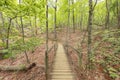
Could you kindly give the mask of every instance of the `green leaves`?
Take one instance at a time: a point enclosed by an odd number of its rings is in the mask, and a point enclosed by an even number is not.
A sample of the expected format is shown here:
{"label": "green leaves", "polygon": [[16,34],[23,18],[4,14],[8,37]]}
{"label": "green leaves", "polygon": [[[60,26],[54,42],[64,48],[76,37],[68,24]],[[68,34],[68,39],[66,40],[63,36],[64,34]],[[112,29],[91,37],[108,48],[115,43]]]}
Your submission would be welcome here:
{"label": "green leaves", "polygon": [[4,54],[5,53],[7,52],[8,53],[4,55],[4,58],[15,57],[15,55],[21,53],[25,51],[32,51],[36,48],[35,47],[43,43],[43,39],[38,38],[34,37],[32,38],[31,38],[26,41],[25,40],[25,44],[23,44],[22,39],[17,40],[16,42],[11,44],[9,49],[8,50],[4,50]]}
{"label": "green leaves", "polygon": [[120,76],[116,73],[119,72],[115,69],[116,68],[110,67],[107,69],[109,74],[110,74],[110,78],[111,77],[114,79]]}

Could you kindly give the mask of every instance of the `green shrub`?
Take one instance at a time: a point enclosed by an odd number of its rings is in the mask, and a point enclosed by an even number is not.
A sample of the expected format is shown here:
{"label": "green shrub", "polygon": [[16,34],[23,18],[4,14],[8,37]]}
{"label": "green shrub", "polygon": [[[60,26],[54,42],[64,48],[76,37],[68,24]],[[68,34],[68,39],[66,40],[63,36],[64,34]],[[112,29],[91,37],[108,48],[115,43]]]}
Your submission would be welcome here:
{"label": "green shrub", "polygon": [[17,40],[17,41],[12,44],[11,43],[7,52],[8,52],[8,53],[4,55],[4,59],[5,58],[15,57],[16,54],[21,53],[25,51],[31,51],[29,50],[33,51],[34,50],[36,46],[40,45],[43,41],[42,39],[38,38],[34,38],[36,37],[32,38],[31,38],[24,42],[26,43],[24,45],[22,39]]}

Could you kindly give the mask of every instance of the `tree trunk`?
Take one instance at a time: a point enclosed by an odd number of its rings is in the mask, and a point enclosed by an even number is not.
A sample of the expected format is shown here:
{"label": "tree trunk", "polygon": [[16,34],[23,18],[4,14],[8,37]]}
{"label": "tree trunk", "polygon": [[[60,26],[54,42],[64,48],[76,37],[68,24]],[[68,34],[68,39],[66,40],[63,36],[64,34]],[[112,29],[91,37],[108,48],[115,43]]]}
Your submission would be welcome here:
{"label": "tree trunk", "polygon": [[7,36],[6,45],[6,49],[10,48],[9,47],[9,38],[11,25],[12,19],[10,17],[9,22],[9,23],[7,31]]}
{"label": "tree trunk", "polygon": [[[22,31],[22,35],[23,41],[23,45],[25,45],[24,34],[24,29],[22,16],[21,15],[20,19]],[[27,63],[31,63],[30,62],[28,58],[28,56],[26,51],[26,49],[24,53],[25,53]],[[19,0],[19,4],[21,4],[21,0]]]}
{"label": "tree trunk", "polygon": [[107,10],[106,17],[105,28],[108,29],[109,29],[109,23],[110,13],[109,9],[108,0],[106,0],[106,12]]}
{"label": "tree trunk", "polygon": [[92,0],[89,0],[89,12],[88,25],[88,68],[90,69],[92,64],[91,59],[92,52],[91,51],[91,45],[92,39],[91,38],[92,26],[92,22],[93,18],[92,20],[93,12],[93,6],[92,8],[93,4],[92,6]]}
{"label": "tree trunk", "polygon": [[80,28],[82,31],[82,27],[83,19],[83,14],[81,12],[80,21]]}
{"label": "tree trunk", "polygon": [[46,45],[45,58],[45,70],[46,80],[48,80],[48,0],[46,0]]}
{"label": "tree trunk", "polygon": [[1,15],[2,25],[3,28],[0,32],[2,36],[2,42],[5,43],[5,34],[4,36],[5,31],[4,26],[5,28],[4,23],[5,23],[4,20],[3,14],[4,13],[0,12]]}
{"label": "tree trunk", "polygon": [[57,43],[57,32],[56,31],[57,25],[56,20],[57,22],[57,13],[56,15],[57,11],[57,0],[55,2],[55,8],[54,21],[54,37],[55,41],[54,50],[56,55]]}
{"label": "tree trunk", "polygon": [[37,28],[37,17],[35,13],[35,35],[39,34],[38,33]]}
{"label": "tree trunk", "polygon": [[29,25],[31,29],[31,35],[34,36],[34,32],[33,34],[34,31],[32,25],[32,23],[30,13],[29,16]]}
{"label": "tree trunk", "polygon": [[[74,6],[73,9],[73,13],[72,11],[73,15],[73,31],[75,34],[75,19],[74,10]],[[72,0],[72,6],[74,4],[74,0]]]}
{"label": "tree trunk", "polygon": [[4,27],[4,19],[3,14],[4,13],[0,12],[2,21],[2,27]]}
{"label": "tree trunk", "polygon": [[[24,45],[25,45],[24,34],[24,30],[22,17],[20,17],[21,24],[22,32],[23,44]],[[30,63],[30,60],[29,62],[28,56],[26,51],[25,49],[25,53],[24,51],[26,57],[27,63]]]}
{"label": "tree trunk", "polygon": [[117,1],[117,20],[118,18],[117,22],[118,20],[118,26],[117,24],[119,30],[120,28],[120,1],[118,0]]}
{"label": "tree trunk", "polygon": [[[66,30],[66,45],[68,45],[69,36],[69,32],[70,22],[70,0],[68,0],[68,7],[69,5],[68,10],[68,22]],[[66,53],[68,53],[68,47],[66,47]]]}
{"label": "tree trunk", "polygon": [[57,0],[55,2],[55,6],[54,10],[55,8],[54,19],[54,35],[55,41],[57,37],[56,28],[56,20],[57,22],[56,18],[57,6]]}

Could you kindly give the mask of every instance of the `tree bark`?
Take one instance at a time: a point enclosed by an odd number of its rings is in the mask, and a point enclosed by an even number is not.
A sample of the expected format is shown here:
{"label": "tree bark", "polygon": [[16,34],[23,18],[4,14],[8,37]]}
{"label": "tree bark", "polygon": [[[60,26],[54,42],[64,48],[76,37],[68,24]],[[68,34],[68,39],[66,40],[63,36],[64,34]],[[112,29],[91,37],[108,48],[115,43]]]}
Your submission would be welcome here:
{"label": "tree bark", "polygon": [[45,72],[46,80],[48,80],[48,0],[46,0],[46,45],[45,58]]}
{"label": "tree bark", "polygon": [[90,69],[92,64],[91,59],[92,52],[91,51],[91,45],[92,41],[91,37],[92,27],[92,23],[93,17],[92,19],[93,15],[93,9],[92,0],[89,0],[89,12],[88,25],[88,68]]}
{"label": "tree bark", "polygon": [[3,28],[0,32],[2,36],[2,42],[5,43],[5,37],[4,36],[6,35],[3,35],[5,32],[4,26],[5,28],[4,23],[5,23],[4,20],[3,14],[4,13],[0,12],[1,15],[2,25]]}
{"label": "tree bark", "polygon": [[38,33],[37,28],[37,17],[35,13],[35,35],[39,34]]}
{"label": "tree bark", "polygon": [[[73,31],[75,34],[75,19],[74,10],[74,6],[73,8],[73,12],[72,10],[73,16]],[[72,6],[74,4],[74,0],[72,0]]]}
{"label": "tree bark", "polygon": [[10,17],[9,22],[9,23],[7,31],[7,36],[6,45],[6,49],[10,48],[9,47],[9,38],[11,25],[12,19]]}
{"label": "tree bark", "polygon": [[56,18],[57,6],[57,0],[55,2],[55,6],[54,10],[55,8],[54,19],[54,35],[55,41],[57,39],[57,35],[56,28],[56,26],[57,28],[56,23],[57,25],[56,20],[57,22]]}
{"label": "tree bark", "polygon": [[80,28],[82,31],[82,27],[83,19],[83,14],[81,12],[80,21]]}
{"label": "tree bark", "polygon": [[[68,21],[66,31],[66,45],[68,45],[69,36],[69,32],[70,22],[70,0],[68,0]],[[66,53],[68,53],[68,47],[66,47]]]}
{"label": "tree bark", "polygon": [[57,24],[57,13],[56,15],[57,11],[57,0],[55,0],[55,6],[54,10],[55,8],[54,19],[54,40],[55,38],[54,50],[54,51],[56,55],[57,43],[57,30],[56,32]]}
{"label": "tree bark", "polygon": [[118,20],[118,26],[117,24],[119,30],[120,28],[120,1],[118,0],[117,1],[117,20],[118,18],[117,22]]}
{"label": "tree bark", "polygon": [[108,29],[109,29],[109,23],[110,13],[109,9],[108,0],[106,0],[106,9],[107,13],[106,11],[106,17],[105,28]]}

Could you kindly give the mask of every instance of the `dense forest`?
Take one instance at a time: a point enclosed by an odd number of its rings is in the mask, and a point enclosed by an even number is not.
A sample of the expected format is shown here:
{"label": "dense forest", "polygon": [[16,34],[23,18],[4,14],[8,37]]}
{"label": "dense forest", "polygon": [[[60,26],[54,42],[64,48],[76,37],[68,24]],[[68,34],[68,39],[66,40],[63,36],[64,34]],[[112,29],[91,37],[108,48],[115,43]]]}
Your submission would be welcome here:
{"label": "dense forest", "polygon": [[[120,0],[0,0],[0,80],[120,80]],[[54,75],[50,73],[53,72],[54,64],[57,61],[56,58],[61,58],[61,62],[63,60],[60,56],[62,55],[57,56],[58,53],[65,53],[62,51],[61,44],[64,48],[65,52],[68,58],[64,57],[67,63],[70,66],[75,78],[71,79],[66,78],[62,79],[58,78],[52,79],[51,75]],[[62,65],[62,63],[58,63]],[[60,75],[62,74],[58,74],[56,75]],[[63,75],[64,76],[65,72]]]}

